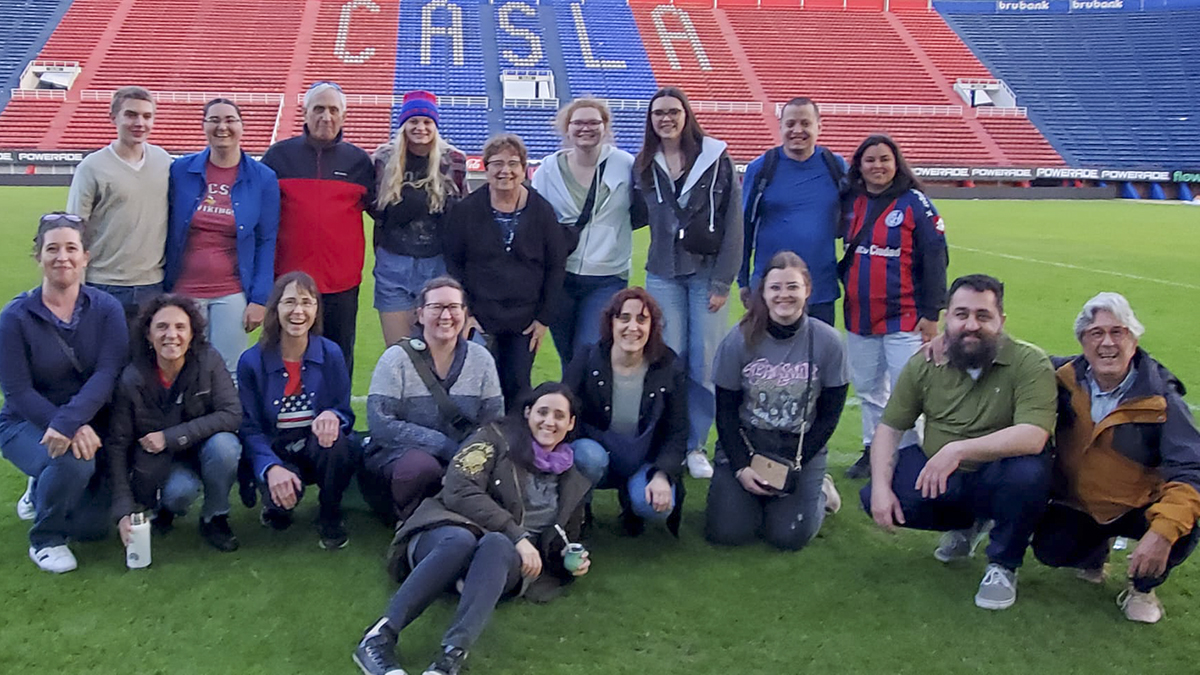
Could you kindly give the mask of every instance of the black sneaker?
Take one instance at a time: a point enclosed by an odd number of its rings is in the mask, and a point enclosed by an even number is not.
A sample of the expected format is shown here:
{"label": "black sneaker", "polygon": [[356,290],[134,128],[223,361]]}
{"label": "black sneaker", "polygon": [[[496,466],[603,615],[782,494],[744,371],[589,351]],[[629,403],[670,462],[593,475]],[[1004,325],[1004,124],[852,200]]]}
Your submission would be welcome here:
{"label": "black sneaker", "polygon": [[344,523],[340,518],[336,519],[320,519],[318,522],[319,544],[322,549],[329,550],[335,550],[344,548],[348,542],[348,537]]}
{"label": "black sneaker", "polygon": [[459,648],[450,646],[445,648],[444,652],[438,660],[433,663],[424,671],[423,675],[459,675],[467,656],[466,650]]}
{"label": "black sneaker", "polygon": [[628,536],[633,537],[637,537],[643,534],[645,530],[645,520],[633,513],[631,509],[621,511],[620,520],[623,533]]}
{"label": "black sneaker", "polygon": [[202,538],[217,550],[224,552],[233,552],[239,548],[239,542],[229,526],[228,515],[218,515],[207,521],[201,519],[199,529]]}
{"label": "black sneaker", "polygon": [[397,636],[387,623],[386,618],[382,618],[366,633],[354,651],[353,660],[365,675],[408,675],[399,665],[395,653]]}
{"label": "black sneaker", "polygon": [[293,524],[293,517],[291,512],[275,508],[270,508],[264,507],[260,514],[260,521],[263,525],[275,530],[280,531],[288,529]]}
{"label": "black sneaker", "polygon": [[257,505],[258,491],[258,487],[257,480],[254,474],[252,463],[247,459],[243,458],[238,465],[237,480],[238,484],[239,496],[243,504],[247,509],[252,508]]}
{"label": "black sneaker", "polygon": [[871,473],[870,464],[870,446],[865,446],[862,455],[852,466],[848,468],[845,474],[848,479],[856,479],[869,478]]}
{"label": "black sneaker", "polygon": [[173,530],[173,523],[176,515],[171,511],[165,508],[160,508],[152,519],[152,529],[153,533],[159,536],[165,536]]}

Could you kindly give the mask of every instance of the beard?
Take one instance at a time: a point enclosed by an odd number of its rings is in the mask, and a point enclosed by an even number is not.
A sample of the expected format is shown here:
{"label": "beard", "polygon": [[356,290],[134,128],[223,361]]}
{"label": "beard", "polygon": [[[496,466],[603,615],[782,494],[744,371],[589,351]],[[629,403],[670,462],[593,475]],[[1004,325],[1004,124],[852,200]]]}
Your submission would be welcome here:
{"label": "beard", "polygon": [[[1000,334],[990,335],[978,331],[948,335],[947,356],[950,365],[963,370],[985,367],[993,361],[998,351]],[[970,345],[966,344],[964,339],[969,336],[977,338],[978,342]]]}

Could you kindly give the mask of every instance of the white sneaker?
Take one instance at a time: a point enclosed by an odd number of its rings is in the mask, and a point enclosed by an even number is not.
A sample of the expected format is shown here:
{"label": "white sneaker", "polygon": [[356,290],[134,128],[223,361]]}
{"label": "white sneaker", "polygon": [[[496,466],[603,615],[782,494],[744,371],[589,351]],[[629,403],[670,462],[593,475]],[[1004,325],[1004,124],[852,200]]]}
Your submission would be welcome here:
{"label": "white sneaker", "polygon": [[1153,589],[1145,593],[1138,592],[1131,583],[1125,590],[1120,593],[1117,599],[1117,603],[1128,620],[1143,623],[1157,623],[1164,615],[1163,605],[1156,595]]}
{"label": "white sneaker", "polygon": [[703,450],[695,450],[688,453],[686,459],[686,464],[689,472],[692,477],[698,479],[711,479],[713,475],[713,467]]}
{"label": "white sneaker", "polygon": [[75,570],[78,562],[66,544],[46,547],[39,549],[29,548],[29,556],[41,570],[54,573],[63,573]]}
{"label": "white sneaker", "polygon": [[836,514],[840,509],[842,505],[842,500],[831,475],[827,473],[823,476],[822,491],[826,498],[825,510],[828,515]]}
{"label": "white sneaker", "polygon": [[20,520],[29,521],[36,519],[36,509],[33,502],[34,479],[31,476],[28,480],[27,489],[18,501],[16,507],[17,514]]}

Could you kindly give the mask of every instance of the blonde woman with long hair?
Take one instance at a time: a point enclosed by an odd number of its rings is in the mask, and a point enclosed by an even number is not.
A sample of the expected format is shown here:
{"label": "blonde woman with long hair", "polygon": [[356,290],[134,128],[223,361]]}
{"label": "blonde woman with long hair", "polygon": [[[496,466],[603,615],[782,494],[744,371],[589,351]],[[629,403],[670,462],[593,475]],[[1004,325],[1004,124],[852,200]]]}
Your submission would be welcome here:
{"label": "blonde woman with long hair", "polygon": [[398,132],[394,140],[376,150],[375,159],[378,188],[375,210],[375,307],[379,313],[385,343],[389,345],[411,335],[420,290],[428,280],[446,274],[440,232],[443,220],[451,205],[465,194],[466,156],[443,139],[438,132],[439,114],[436,96],[427,91],[413,91],[405,95],[400,112]]}

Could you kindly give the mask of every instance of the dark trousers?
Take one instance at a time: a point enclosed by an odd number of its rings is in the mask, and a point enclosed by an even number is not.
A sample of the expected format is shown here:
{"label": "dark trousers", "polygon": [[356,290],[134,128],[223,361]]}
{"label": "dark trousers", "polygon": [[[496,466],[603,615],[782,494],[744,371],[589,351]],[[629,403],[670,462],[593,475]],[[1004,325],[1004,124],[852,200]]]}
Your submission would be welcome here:
{"label": "dark trousers", "polygon": [[397,632],[406,627],[443,593],[451,589],[458,579],[463,578],[463,589],[456,613],[442,640],[442,645],[469,649],[479,637],[501,597],[520,583],[520,558],[512,541],[502,534],[491,532],[478,539],[470,530],[459,526],[447,525],[417,534],[412,557],[415,565],[389,603],[385,616]]}
{"label": "dark trousers", "polygon": [[[296,474],[305,485],[316,484],[319,489],[319,517],[323,520],[337,520],[341,518],[341,504],[344,493],[361,461],[360,445],[341,433],[331,448],[322,448],[314,435],[310,433],[304,445],[292,453],[278,446],[274,449],[283,467]],[[266,479],[259,482],[264,509],[268,511],[281,512],[286,510],[274,503]],[[303,497],[303,489],[299,497]]]}
{"label": "dark trousers", "polygon": [[[1147,508],[1136,509],[1108,524],[1097,523],[1090,515],[1061,504],[1051,504],[1047,509],[1033,537],[1033,550],[1037,559],[1048,566],[1093,569],[1100,568],[1108,558],[1111,537],[1120,536],[1138,540],[1150,529],[1146,514]],[[1164,574],[1158,578],[1144,577],[1133,578],[1133,585],[1138,592],[1147,592],[1165,582],[1171,571],[1191,554],[1200,540],[1200,528],[1194,527],[1190,532],[1177,540],[1171,549]]]}
{"label": "dark trousers", "polygon": [[[939,531],[967,529],[978,519],[995,520],[987,550],[989,561],[1013,570],[1020,567],[1034,530],[1046,506],[1050,480],[1049,456],[1043,454],[1008,458],[987,463],[974,472],[959,470],[950,475],[946,493],[935,499],[925,499],[915,487],[916,480],[928,459],[917,444],[899,449],[891,488],[900,502],[908,528]],[[871,486],[870,482],[859,492],[863,507],[870,514]]]}
{"label": "dark trousers", "polygon": [[359,287],[356,286],[350,289],[335,293],[324,293],[321,298],[323,311],[323,336],[333,341],[341,348],[351,380],[353,379],[354,354]]}
{"label": "dark trousers", "polygon": [[835,325],[836,303],[832,301],[824,303],[809,304],[806,310],[808,315],[825,323],[831,326]]}
{"label": "dark trousers", "polygon": [[599,342],[601,314],[615,294],[627,286],[627,280],[617,275],[595,276],[575,274],[568,272],[565,277],[563,287],[558,299],[556,317],[549,327],[564,372],[572,358],[586,346]]}
{"label": "dark trousers", "polygon": [[446,468],[438,459],[421,450],[410,449],[390,464],[387,469],[390,479],[390,489],[397,516],[401,521],[410,517],[422,500],[435,495],[441,488],[441,484]]}
{"label": "dark trousers", "polygon": [[827,453],[821,451],[803,466],[794,492],[778,496],[758,496],[746,491],[736,477],[728,461],[723,456],[717,459],[707,498],[705,534],[706,539],[713,544],[734,546],[748,544],[760,537],[776,548],[793,551],[801,549],[815,537],[823,523],[825,512],[825,497],[821,490],[827,464]]}
{"label": "dark trousers", "polygon": [[493,333],[488,335],[487,345],[495,361],[502,391],[507,410],[511,410],[523,400],[531,391],[531,372],[535,356],[529,349],[530,335],[518,333]]}

